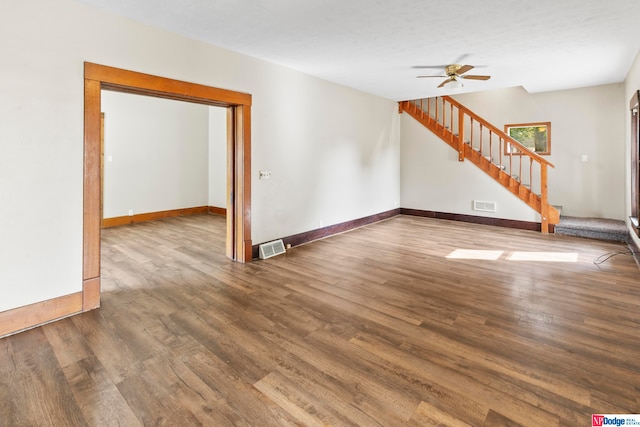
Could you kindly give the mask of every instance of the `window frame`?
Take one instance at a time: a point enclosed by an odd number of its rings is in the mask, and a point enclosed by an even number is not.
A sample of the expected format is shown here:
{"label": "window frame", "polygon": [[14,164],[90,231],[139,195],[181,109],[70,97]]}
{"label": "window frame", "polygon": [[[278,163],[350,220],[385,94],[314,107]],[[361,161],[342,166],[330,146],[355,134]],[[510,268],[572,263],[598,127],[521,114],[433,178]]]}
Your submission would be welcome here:
{"label": "window frame", "polygon": [[[539,155],[551,155],[551,122],[533,122],[531,123],[507,124],[504,125],[504,132],[509,136],[513,138],[510,133],[510,129],[523,128],[535,128],[546,127],[546,136],[545,151],[536,151],[535,146],[530,150],[535,153]],[[512,148],[508,141],[504,146],[504,155],[521,155],[522,153],[516,148]],[[516,141],[521,142],[514,138]]]}

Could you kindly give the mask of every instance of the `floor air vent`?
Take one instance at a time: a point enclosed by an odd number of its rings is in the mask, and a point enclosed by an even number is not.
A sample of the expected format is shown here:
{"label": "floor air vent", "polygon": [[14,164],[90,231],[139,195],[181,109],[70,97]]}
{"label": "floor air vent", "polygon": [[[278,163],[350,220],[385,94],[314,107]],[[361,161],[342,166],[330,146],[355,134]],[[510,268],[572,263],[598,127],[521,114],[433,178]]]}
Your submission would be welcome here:
{"label": "floor air vent", "polygon": [[274,241],[270,242],[259,245],[259,259],[266,259],[286,252],[283,242],[281,239]]}
{"label": "floor air vent", "polygon": [[473,210],[480,211],[491,212],[495,212],[497,211],[497,207],[496,202],[486,201],[478,201],[474,200],[473,203]]}

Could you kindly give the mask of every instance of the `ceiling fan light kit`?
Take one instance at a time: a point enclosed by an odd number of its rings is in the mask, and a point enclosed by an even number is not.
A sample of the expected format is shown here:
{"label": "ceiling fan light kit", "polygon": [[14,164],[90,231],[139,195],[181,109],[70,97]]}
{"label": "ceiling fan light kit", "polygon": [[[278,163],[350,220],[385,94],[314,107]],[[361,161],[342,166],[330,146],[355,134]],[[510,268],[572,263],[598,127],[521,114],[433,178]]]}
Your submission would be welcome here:
{"label": "ceiling fan light kit", "polygon": [[445,83],[444,87],[448,89],[458,89],[463,87],[464,86],[462,82],[461,82],[456,79],[453,79]]}

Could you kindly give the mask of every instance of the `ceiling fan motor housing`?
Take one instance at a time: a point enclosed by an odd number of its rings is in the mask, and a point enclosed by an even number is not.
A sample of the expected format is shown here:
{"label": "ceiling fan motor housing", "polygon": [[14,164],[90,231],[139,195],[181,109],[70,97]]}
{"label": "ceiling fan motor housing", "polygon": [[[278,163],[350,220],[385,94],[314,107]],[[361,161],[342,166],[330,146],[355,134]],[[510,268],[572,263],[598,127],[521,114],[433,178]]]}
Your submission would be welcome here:
{"label": "ceiling fan motor housing", "polygon": [[457,72],[461,67],[461,65],[457,64],[450,64],[452,65],[447,65],[445,68],[445,72],[447,76],[454,76],[458,73]]}

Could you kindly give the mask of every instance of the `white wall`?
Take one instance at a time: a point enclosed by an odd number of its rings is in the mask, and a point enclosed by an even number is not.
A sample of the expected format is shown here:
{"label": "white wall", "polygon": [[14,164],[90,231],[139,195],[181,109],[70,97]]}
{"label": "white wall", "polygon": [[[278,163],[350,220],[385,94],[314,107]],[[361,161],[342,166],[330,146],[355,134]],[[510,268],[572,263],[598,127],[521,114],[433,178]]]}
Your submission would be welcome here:
{"label": "white wall", "polygon": [[[256,71],[257,79],[269,77],[268,96],[254,98],[255,109],[261,111],[260,115],[252,113],[253,129],[252,227],[255,227],[254,243],[262,242],[382,212],[399,206],[399,117],[395,102],[359,93],[353,90],[309,78],[301,73],[285,72],[276,75],[262,68]],[[259,170],[268,170],[272,172],[270,180],[256,180]]]}
{"label": "white wall", "polygon": [[128,215],[130,209],[136,214],[208,205],[208,179],[209,107],[204,105],[108,91],[103,91],[101,107],[105,115],[105,137],[104,204],[103,217],[108,218]]}
{"label": "white wall", "polygon": [[[88,61],[253,94],[252,123],[252,235],[254,244],[317,228],[321,221],[324,226],[393,209],[399,200],[399,120],[396,103],[320,80],[276,65],[257,60],[128,20],[70,0],[7,0],[0,3],[0,190],[0,311],[81,291],[82,271],[83,61]],[[257,181],[257,171],[272,170],[272,180]]]}
{"label": "white wall", "polygon": [[[501,129],[507,123],[520,123],[551,121],[551,156],[545,156],[556,167],[549,169],[549,202],[563,207],[562,215],[624,219],[624,163],[625,149],[623,95],[623,84],[609,85],[553,92],[530,94],[520,87],[457,95],[455,99]],[[465,167],[456,167],[457,158],[456,153],[441,142],[449,152],[447,159],[433,152],[426,164],[422,163],[422,157],[404,153],[407,142],[403,126],[403,183],[402,189],[403,201],[410,196],[411,202],[431,210],[456,209],[448,212],[482,215],[469,209],[469,199],[482,197],[481,187],[491,200],[502,197],[501,192],[474,180],[485,180],[480,171],[473,171],[473,175],[468,174]],[[454,200],[447,201],[439,188],[435,197],[430,191],[420,202],[415,191],[411,186],[417,170],[426,179],[448,186],[448,191],[456,195]],[[498,217],[526,220],[527,214],[514,210],[515,206],[506,205],[506,211],[497,213]],[[582,155],[587,155],[589,162],[582,162]],[[454,172],[446,168],[452,168],[459,172]]]}

